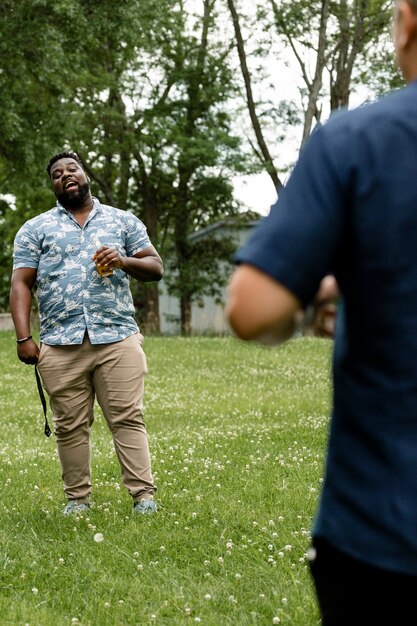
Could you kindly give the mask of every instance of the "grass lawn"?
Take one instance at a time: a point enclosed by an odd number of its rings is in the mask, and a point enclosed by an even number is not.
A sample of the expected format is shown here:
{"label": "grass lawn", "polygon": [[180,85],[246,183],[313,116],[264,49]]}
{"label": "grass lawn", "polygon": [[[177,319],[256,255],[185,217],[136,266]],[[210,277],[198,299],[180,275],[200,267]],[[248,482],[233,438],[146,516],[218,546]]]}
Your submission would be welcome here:
{"label": "grass lawn", "polygon": [[93,457],[93,509],[87,518],[63,518],[62,510],[65,503],[53,436],[48,439],[43,435],[43,416],[32,367],[21,364],[16,358],[14,333],[4,332],[0,334],[0,625],[61,626],[79,624],[84,626],[207,625],[267,625],[312,626],[320,623],[305,556],[321,481],[329,411],[331,342],[323,339],[296,339],[278,348],[268,349],[227,338],[148,338],[145,342],[149,368],[145,396],[145,411],[160,510],[156,516],[132,517],[130,499],[122,484],[111,438],[98,406],[92,433]]}

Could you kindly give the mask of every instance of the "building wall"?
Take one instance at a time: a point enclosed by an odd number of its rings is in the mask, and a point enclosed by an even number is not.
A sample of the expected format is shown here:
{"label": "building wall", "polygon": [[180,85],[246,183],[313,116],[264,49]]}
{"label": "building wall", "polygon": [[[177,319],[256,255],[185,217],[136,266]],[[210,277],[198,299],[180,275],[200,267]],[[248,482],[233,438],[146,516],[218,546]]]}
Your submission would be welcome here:
{"label": "building wall", "polygon": [[[194,334],[222,334],[229,333],[230,329],[226,320],[224,312],[227,298],[227,288],[225,288],[221,297],[221,301],[219,304],[213,297],[205,296],[202,299],[203,307],[195,303],[192,306],[192,326]],[[160,294],[159,301],[161,325],[161,334],[172,335],[180,334],[180,311],[179,300],[175,297],[170,296],[167,291],[166,285],[163,279],[160,283]],[[245,242],[256,224],[252,223],[244,226],[219,225],[216,231],[216,236],[221,237],[228,237],[232,236],[236,242],[236,250],[240,248]],[[233,264],[230,263],[229,271],[231,276],[233,270]],[[205,236],[203,232],[201,236]]]}

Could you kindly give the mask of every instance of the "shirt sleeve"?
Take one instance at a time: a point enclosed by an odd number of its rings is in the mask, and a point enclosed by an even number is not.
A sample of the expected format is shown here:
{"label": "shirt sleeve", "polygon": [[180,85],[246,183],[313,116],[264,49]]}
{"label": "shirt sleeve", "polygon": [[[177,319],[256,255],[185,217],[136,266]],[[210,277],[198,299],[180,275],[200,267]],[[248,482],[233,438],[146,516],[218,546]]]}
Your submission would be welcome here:
{"label": "shirt sleeve", "polygon": [[325,125],[315,131],[303,150],[291,176],[278,201],[271,209],[269,216],[264,219],[235,257],[236,263],[247,263],[256,267],[281,283],[299,299],[304,307],[314,298],[322,278],[333,271],[342,236],[350,174],[348,133],[336,125],[335,131]]}
{"label": "shirt sleeve", "polygon": [[132,214],[127,214],[126,218],[127,222],[126,227],[126,238],[125,247],[127,256],[132,256],[144,249],[152,245],[145,226],[142,221]]}
{"label": "shirt sleeve", "polygon": [[13,257],[13,269],[26,268],[38,268],[41,251],[41,247],[35,232],[29,223],[25,223],[16,234],[14,242]]}

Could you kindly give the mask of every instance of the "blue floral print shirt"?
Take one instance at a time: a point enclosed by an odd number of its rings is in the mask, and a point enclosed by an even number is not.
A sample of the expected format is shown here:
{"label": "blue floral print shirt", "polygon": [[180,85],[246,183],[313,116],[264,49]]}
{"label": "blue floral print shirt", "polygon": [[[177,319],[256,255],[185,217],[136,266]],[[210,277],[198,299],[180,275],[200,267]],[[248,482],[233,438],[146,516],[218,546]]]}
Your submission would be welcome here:
{"label": "blue floral print shirt", "polygon": [[122,256],[132,256],[151,245],[145,226],[139,219],[129,212],[102,204],[94,197],[94,206],[82,228],[72,215],[58,201],[54,208],[27,221],[17,233],[14,244],[13,269],[24,268],[37,268],[35,292],[39,307],[40,325],[40,340],[49,345],[64,345],[81,344],[87,330],[91,344],[105,344],[119,341],[139,331],[134,316],[134,307],[130,287],[130,277],[123,270],[113,270],[113,276],[100,277],[92,257],[97,247],[96,240],[105,245],[116,248]]}

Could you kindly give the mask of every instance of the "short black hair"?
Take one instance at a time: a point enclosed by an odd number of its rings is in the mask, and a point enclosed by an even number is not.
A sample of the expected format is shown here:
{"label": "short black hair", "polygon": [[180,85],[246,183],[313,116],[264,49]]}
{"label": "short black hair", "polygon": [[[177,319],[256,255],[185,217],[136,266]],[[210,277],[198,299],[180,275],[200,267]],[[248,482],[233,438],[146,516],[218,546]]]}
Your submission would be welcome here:
{"label": "short black hair", "polygon": [[50,175],[51,167],[52,167],[54,163],[63,158],[70,158],[74,159],[84,170],[82,162],[80,158],[76,153],[68,151],[64,151],[53,156],[50,160],[46,168],[49,177],[50,179]]}

